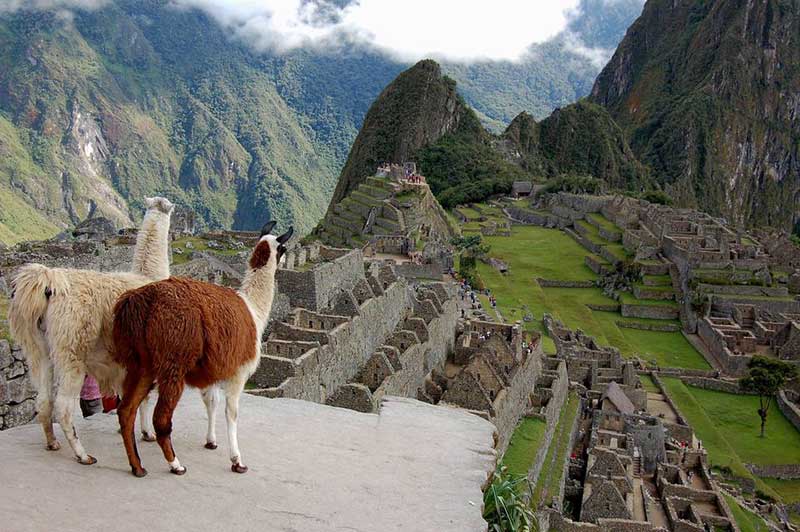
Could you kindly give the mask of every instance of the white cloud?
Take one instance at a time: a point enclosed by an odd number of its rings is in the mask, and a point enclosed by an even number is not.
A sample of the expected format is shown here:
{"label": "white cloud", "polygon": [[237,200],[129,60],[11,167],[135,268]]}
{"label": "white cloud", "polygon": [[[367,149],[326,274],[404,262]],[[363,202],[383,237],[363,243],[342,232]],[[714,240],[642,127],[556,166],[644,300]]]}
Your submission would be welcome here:
{"label": "white cloud", "polygon": [[579,0],[497,0],[479,2],[474,0],[359,0],[339,10],[327,0],[171,0],[176,7],[194,7],[207,12],[236,37],[259,49],[283,51],[303,46],[332,47],[358,41],[368,43],[404,60],[415,60],[425,57],[444,58],[452,61],[491,60],[519,60],[531,45],[553,37],[566,28],[569,11],[576,8]]}
{"label": "white cloud", "polygon": [[68,9],[96,9],[106,4],[109,0],[0,0],[0,13],[7,12],[13,12],[21,10],[30,10],[34,11],[45,10]]}

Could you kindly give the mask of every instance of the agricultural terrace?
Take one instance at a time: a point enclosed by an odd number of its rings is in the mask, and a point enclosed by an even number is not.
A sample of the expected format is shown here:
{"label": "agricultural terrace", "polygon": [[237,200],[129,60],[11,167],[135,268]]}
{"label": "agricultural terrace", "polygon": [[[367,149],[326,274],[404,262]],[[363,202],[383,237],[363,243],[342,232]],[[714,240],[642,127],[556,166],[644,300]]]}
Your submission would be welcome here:
{"label": "agricultural terrace", "polygon": [[[619,302],[605,296],[599,288],[542,288],[535,279],[570,281],[593,281],[599,278],[583,261],[591,253],[563,231],[534,226],[514,225],[509,236],[485,236],[483,241],[491,247],[489,255],[501,259],[509,265],[509,271],[504,275],[491,266],[478,261],[477,272],[484,286],[489,288],[497,299],[499,311],[507,321],[521,320],[528,314],[532,314],[533,320],[525,323],[529,329],[544,332],[541,320],[544,313],[550,313],[573,329],[580,329],[593,336],[602,344],[617,347],[625,357],[641,356],[646,362],[655,362],[661,367],[677,367],[699,369],[708,369],[709,365],[680,332],[662,332],[631,328],[619,325],[628,323],[651,324],[679,323],[675,320],[654,320],[639,318],[623,318],[619,311],[593,310],[586,305],[602,305],[609,309],[618,308]],[[479,206],[481,211],[460,208],[462,214],[475,217],[461,227],[465,233],[479,231],[480,221],[484,208]],[[628,302],[658,306],[674,306],[676,302],[665,300],[638,300],[630,293],[622,293],[622,299]],[[544,345],[546,351],[553,352],[553,343],[546,338]]]}
{"label": "agricultural terrace", "polygon": [[[754,396],[733,394],[687,386],[680,379],[662,377],[665,388],[681,412],[685,416],[708,451],[711,465],[715,467],[729,467],[734,474],[747,478],[753,477],[744,464],[751,463],[761,465],[792,464],[800,463],[800,434],[772,402],[768,416],[765,439],[759,437],[758,397]],[[755,478],[759,489],[786,502],[800,500],[800,481],[780,481]]]}

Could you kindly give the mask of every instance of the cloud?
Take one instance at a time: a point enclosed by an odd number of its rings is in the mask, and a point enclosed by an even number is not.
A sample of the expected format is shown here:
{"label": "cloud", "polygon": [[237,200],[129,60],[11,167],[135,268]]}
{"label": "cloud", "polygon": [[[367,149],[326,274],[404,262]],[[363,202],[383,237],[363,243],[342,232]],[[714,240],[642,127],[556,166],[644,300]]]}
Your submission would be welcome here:
{"label": "cloud", "polygon": [[358,0],[346,4],[332,0],[172,0],[172,5],[181,8],[197,8],[212,16],[235,37],[260,50],[286,51],[294,48],[311,46],[323,49],[342,47],[355,42],[368,44],[403,60],[411,61],[426,57],[433,57],[455,61],[492,60],[517,60],[524,56],[531,44],[545,41],[557,35],[567,27],[569,12],[577,7],[578,0],[540,0],[536,1],[494,0],[488,3],[471,0]]}
{"label": "cloud", "polygon": [[6,13],[23,10],[35,11],[50,10],[75,9],[90,10],[99,8],[108,3],[108,0],[0,0],[0,13]]}

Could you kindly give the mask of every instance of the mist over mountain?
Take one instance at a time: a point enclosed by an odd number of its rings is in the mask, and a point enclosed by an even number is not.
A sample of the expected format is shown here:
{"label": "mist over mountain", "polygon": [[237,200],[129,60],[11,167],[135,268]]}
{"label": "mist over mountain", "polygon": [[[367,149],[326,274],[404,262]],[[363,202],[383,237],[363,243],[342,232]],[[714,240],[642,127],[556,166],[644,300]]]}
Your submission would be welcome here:
{"label": "mist over mountain", "polygon": [[[145,195],[164,194],[197,211],[202,225],[254,229],[270,217],[295,223],[302,232],[310,229],[324,213],[347,155],[372,101],[393,78],[411,64],[364,43],[343,43],[335,47],[300,46],[284,51],[261,49],[235,35],[207,11],[168,0],[41,0],[4,3],[0,16],[0,242],[46,237],[92,214],[107,216],[119,224],[134,223]],[[457,80],[464,99],[487,125],[499,131],[522,109],[538,117],[585,94],[601,66],[594,55],[623,33],[641,9],[640,0],[583,0],[559,36],[532,47],[521,62],[444,63],[444,71]],[[325,2],[332,21],[348,2]],[[610,16],[615,30],[594,31]]]}

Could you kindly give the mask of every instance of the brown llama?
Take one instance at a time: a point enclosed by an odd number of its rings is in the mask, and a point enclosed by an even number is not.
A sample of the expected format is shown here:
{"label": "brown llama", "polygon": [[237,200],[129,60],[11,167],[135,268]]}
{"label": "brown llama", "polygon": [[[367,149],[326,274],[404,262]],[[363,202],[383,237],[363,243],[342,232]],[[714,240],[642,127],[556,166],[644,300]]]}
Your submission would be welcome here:
{"label": "brown llama", "polygon": [[188,279],[172,278],[150,284],[123,294],[116,303],[113,331],[115,360],[127,368],[123,398],[118,410],[121,433],[133,474],[139,478],[147,475],[137,451],[134,433],[134,417],[139,404],[157,382],[159,396],[153,419],[157,440],[173,474],[181,475],[187,472],[176,456],[171,443],[172,416],[186,384],[204,390],[219,384],[226,394],[226,413],[232,472],[243,473],[248,469],[242,462],[238,444],[237,425],[239,399],[246,381],[255,370],[260,359],[261,339],[273,302],[277,266],[293,230],[278,237],[268,234],[276,222],[270,222],[262,228],[261,237],[249,260],[249,269],[238,292],[221,286]]}

